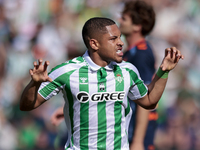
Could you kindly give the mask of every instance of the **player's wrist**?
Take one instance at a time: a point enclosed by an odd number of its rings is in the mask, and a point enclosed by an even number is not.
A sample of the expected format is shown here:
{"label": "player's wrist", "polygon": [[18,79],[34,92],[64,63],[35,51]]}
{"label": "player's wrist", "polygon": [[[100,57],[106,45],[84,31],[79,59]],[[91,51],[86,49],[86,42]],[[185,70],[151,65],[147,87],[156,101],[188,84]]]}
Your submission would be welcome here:
{"label": "player's wrist", "polygon": [[40,87],[38,86],[40,86],[42,82],[33,80],[32,78],[29,84],[32,86]]}
{"label": "player's wrist", "polygon": [[169,71],[163,71],[160,67],[156,73],[157,76],[164,79],[168,78]]}

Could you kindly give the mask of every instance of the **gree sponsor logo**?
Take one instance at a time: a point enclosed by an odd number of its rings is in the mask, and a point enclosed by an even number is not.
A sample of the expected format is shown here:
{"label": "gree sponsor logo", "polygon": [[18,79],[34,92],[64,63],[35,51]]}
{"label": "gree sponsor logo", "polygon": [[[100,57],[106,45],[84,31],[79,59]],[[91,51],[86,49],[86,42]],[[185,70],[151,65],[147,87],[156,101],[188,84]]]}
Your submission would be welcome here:
{"label": "gree sponsor logo", "polygon": [[76,97],[77,97],[78,100],[82,103],[84,103],[88,101],[89,99],[89,94],[86,92],[79,92]]}
{"label": "gree sponsor logo", "polygon": [[94,102],[110,101],[123,101],[125,94],[125,92],[124,91],[116,92],[104,92],[94,93],[91,95],[90,95],[86,92],[82,91],[78,93],[77,96],[76,95],[78,101],[82,103],[85,103],[89,101],[90,100]]}

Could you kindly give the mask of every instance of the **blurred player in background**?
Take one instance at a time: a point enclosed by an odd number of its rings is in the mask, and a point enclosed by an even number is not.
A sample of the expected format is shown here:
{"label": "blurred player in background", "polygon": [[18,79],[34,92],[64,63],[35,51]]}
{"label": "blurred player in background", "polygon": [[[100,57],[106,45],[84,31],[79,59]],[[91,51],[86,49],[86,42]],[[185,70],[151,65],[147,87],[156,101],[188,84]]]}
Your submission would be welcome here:
{"label": "blurred player in background", "polygon": [[[155,72],[155,60],[153,52],[151,46],[145,38],[152,30],[154,26],[155,22],[155,13],[151,5],[148,4],[143,1],[130,1],[126,3],[122,13],[122,16],[119,22],[121,26],[119,26],[121,33],[125,36],[128,47],[127,51],[124,54],[124,60],[129,62],[133,64],[138,70],[144,83],[147,85],[150,83]],[[155,150],[153,142],[156,129],[157,125],[156,121],[158,116],[156,110],[149,111],[144,109],[136,104],[135,102],[130,100],[130,105],[133,111],[133,114],[130,122],[129,129],[129,141],[131,150]]]}

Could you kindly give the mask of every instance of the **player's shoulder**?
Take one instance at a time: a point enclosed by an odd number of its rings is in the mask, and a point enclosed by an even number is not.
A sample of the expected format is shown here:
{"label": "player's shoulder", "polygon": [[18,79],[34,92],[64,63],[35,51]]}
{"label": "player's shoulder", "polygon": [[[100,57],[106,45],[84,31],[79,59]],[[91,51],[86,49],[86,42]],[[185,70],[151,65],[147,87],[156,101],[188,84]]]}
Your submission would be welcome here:
{"label": "player's shoulder", "polygon": [[71,65],[76,66],[78,66],[84,63],[85,62],[82,56],[78,56],[80,57],[76,57],[63,63],[57,66],[63,66],[67,67]]}
{"label": "player's shoulder", "polygon": [[75,70],[79,68],[84,65],[85,65],[87,64],[83,62],[85,62],[83,58],[80,56],[78,57],[76,57],[72,59],[58,65],[54,67],[51,71],[52,72],[56,70],[66,70],[63,72],[69,72],[67,71]]}
{"label": "player's shoulder", "polygon": [[65,62],[66,65],[77,64],[78,65],[84,62],[85,62],[82,56],[78,56],[80,57],[76,57],[72,59]]}
{"label": "player's shoulder", "polygon": [[140,42],[136,45],[136,49],[139,50],[146,50],[150,49],[149,44],[146,40],[144,40]]}
{"label": "player's shoulder", "polygon": [[136,67],[131,63],[126,61],[122,61],[122,62],[117,64],[119,67],[124,69],[129,70],[138,71]]}

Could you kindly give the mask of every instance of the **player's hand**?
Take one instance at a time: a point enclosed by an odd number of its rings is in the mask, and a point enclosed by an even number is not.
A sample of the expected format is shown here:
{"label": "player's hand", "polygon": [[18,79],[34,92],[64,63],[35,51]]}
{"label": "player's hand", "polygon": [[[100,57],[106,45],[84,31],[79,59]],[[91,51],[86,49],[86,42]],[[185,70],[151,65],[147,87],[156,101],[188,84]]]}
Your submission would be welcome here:
{"label": "player's hand", "polygon": [[56,111],[55,111],[51,117],[51,123],[56,126],[58,126],[64,119],[63,107],[58,108]]}
{"label": "player's hand", "polygon": [[29,72],[31,76],[33,81],[36,82],[45,82],[47,81],[52,82],[52,80],[48,75],[47,70],[48,64],[49,66],[49,61],[45,61],[44,66],[43,63],[42,65],[43,61],[44,60],[40,59],[38,61],[38,65],[36,61],[33,63],[34,67],[34,68],[29,70]]}
{"label": "player's hand", "polygon": [[184,59],[184,56],[181,54],[180,49],[179,51],[176,47],[172,47],[170,48],[166,48],[165,51],[165,56],[160,67],[162,70],[163,71],[169,71],[173,69],[173,67],[174,69],[180,59]]}

